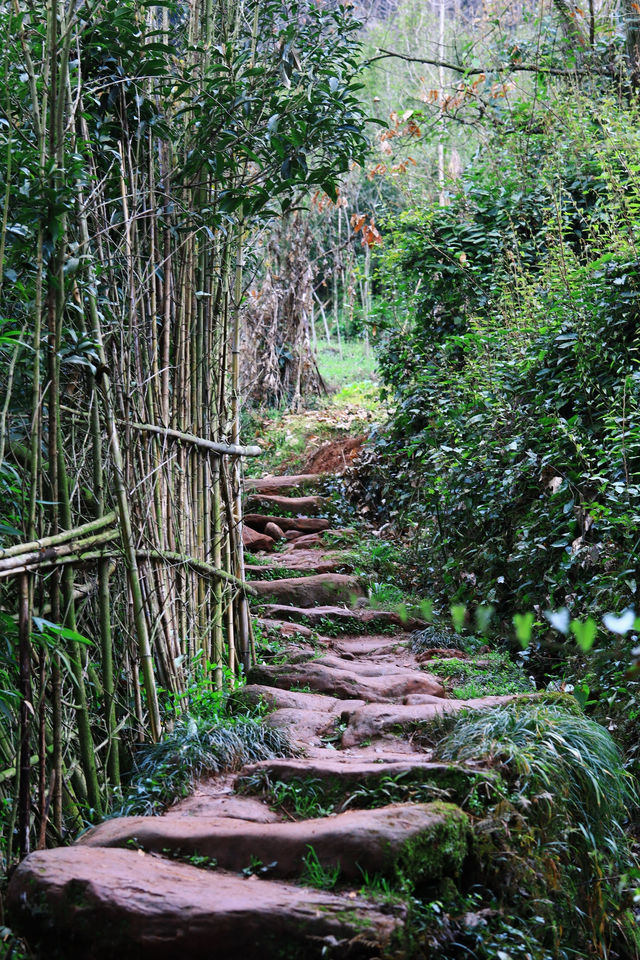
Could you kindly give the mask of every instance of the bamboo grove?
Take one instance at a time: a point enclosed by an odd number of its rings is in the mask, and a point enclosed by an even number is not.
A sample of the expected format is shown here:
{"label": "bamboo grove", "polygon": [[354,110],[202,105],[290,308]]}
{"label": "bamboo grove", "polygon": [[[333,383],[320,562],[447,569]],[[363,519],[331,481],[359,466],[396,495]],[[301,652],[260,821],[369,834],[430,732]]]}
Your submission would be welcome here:
{"label": "bamboo grove", "polygon": [[241,462],[260,448],[242,446],[240,376],[244,292],[256,263],[257,239],[264,227],[320,188],[335,198],[337,178],[364,149],[363,119],[357,100],[357,26],[347,10],[331,2],[286,4],[279,0],[199,0],[154,4],[131,0],[7,0],[0,4],[1,35],[7,39],[0,56],[0,493],[3,511],[0,532],[0,795],[6,861],[108,811],[137,742],[161,737],[169,704],[184,694],[193,680],[219,688],[252,662],[252,640],[242,553]]}

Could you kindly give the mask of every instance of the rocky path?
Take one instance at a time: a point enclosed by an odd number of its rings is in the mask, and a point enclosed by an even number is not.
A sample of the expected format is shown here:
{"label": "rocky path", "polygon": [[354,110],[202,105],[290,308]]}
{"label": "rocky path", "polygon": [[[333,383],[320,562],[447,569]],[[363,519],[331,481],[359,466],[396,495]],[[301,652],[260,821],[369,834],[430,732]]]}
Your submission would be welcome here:
{"label": "rocky path", "polygon": [[[406,633],[420,624],[402,623],[395,613],[370,609],[363,600],[367,586],[351,573],[339,531],[331,531],[323,498],[308,490],[319,478],[301,476],[253,481],[248,504],[246,544],[262,561],[248,566],[260,601],[260,629],[282,639],[277,662],[258,662],[235,699],[243,705],[263,701],[269,709],[265,722],[288,733],[293,756],[266,761],[203,781],[195,793],[158,817],[114,818],[94,828],[71,847],[33,853],[15,872],[9,890],[10,905],[26,930],[65,958],[240,958],[354,958],[407,956],[406,906],[389,892],[409,883],[435,892],[444,879],[459,874],[468,851],[471,827],[467,816],[452,800],[491,774],[476,767],[435,763],[424,738],[416,734],[441,714],[507,702],[510,696],[468,701],[447,698],[442,683],[410,651]],[[420,802],[411,802],[411,784],[419,785]]]}

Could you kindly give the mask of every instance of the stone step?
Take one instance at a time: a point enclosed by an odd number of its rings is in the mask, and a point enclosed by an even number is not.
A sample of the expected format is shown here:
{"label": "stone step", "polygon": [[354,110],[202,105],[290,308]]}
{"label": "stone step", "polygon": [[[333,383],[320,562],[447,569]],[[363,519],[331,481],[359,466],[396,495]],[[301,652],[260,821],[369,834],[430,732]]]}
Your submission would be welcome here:
{"label": "stone step", "polygon": [[341,602],[349,603],[364,595],[364,589],[360,580],[356,577],[343,574],[325,573],[305,577],[258,581],[250,581],[254,594],[259,598],[269,598],[279,603],[307,609],[323,604]]}
{"label": "stone step", "polygon": [[263,578],[265,574],[273,569],[284,568],[293,571],[323,573],[337,572],[348,573],[353,569],[353,563],[347,556],[339,551],[320,551],[310,548],[299,550],[289,548],[281,552],[268,556],[263,564],[246,565],[246,569],[257,579]]}
{"label": "stone step", "polygon": [[[242,707],[254,706],[263,703],[272,709],[292,709],[331,713],[342,713],[347,702],[355,707],[353,702],[320,693],[313,693],[250,682],[239,688],[231,694],[231,704],[238,704]],[[358,701],[362,706],[366,701]]]}
{"label": "stone step", "polygon": [[[311,751],[324,750],[327,743],[339,743],[344,725],[341,711],[328,711],[323,708],[314,709],[291,707],[283,707],[275,710],[267,715],[264,722],[271,728],[282,731],[297,751],[306,755]],[[342,709],[353,712],[365,705],[363,700],[341,701]]]}
{"label": "stone step", "polygon": [[336,606],[318,606],[312,609],[278,604],[271,604],[264,609],[263,614],[267,618],[301,622],[315,629],[321,629],[327,623],[332,624],[342,632],[369,633],[388,627],[396,627],[400,630],[408,632],[426,627],[425,621],[410,617],[404,618],[392,611],[365,609],[352,610]]}
{"label": "stone step", "polygon": [[263,510],[269,510],[273,513],[284,513],[309,516],[316,516],[326,512],[330,501],[325,497],[313,495],[305,496],[293,496],[271,495],[260,493],[253,493],[248,497],[247,504],[248,508]]}
{"label": "stone step", "polygon": [[410,732],[422,724],[428,724],[440,715],[455,713],[465,709],[486,709],[512,702],[516,698],[512,695],[505,696],[492,696],[466,700],[430,699],[415,703],[389,706],[377,703],[369,703],[352,711],[343,712],[343,719],[347,721],[347,727],[342,736],[342,744],[344,748],[352,747],[367,741],[390,734],[396,734],[400,731]]}
{"label": "stone step", "polygon": [[332,539],[350,541],[357,536],[357,532],[353,529],[341,528],[328,528],[324,530],[316,533],[300,534],[291,546],[291,550],[299,550],[320,547],[324,546],[325,539]]}
{"label": "stone step", "polygon": [[314,488],[322,485],[330,474],[321,473],[319,474],[308,474],[268,477],[257,479],[250,478],[245,480],[244,487],[249,492],[255,492],[260,494],[275,495],[287,494]]}
{"label": "stone step", "polygon": [[268,565],[254,564],[245,564],[245,573],[250,574],[252,583],[263,581],[266,573],[281,566],[286,568],[287,572],[299,572],[301,577],[308,574],[320,574],[345,572],[345,565],[337,561],[319,559],[310,563],[291,563],[288,555],[282,556],[278,553],[277,558],[281,563]]}
{"label": "stone step", "polygon": [[[151,960],[210,960],[213,956],[230,960],[281,960],[285,948],[288,956],[303,956],[309,960],[350,957],[350,944],[359,939],[357,958],[380,957],[404,921],[404,908],[382,910],[360,897],[348,897],[271,880],[243,877],[218,870],[212,872],[137,851],[77,846],[33,853],[16,869],[7,892],[13,919],[33,942],[41,942],[44,956],[70,960]],[[366,940],[359,938],[366,929]]]}
{"label": "stone step", "polygon": [[445,689],[438,679],[420,670],[388,672],[368,676],[347,668],[339,669],[323,664],[321,660],[311,660],[302,663],[268,664],[258,664],[250,669],[247,676],[249,683],[286,689],[307,687],[312,691],[329,694],[340,700],[355,699],[371,703],[389,703],[401,700],[410,695],[418,694],[438,698],[445,696]]}
{"label": "stone step", "polygon": [[299,531],[303,533],[315,533],[329,529],[330,523],[328,519],[317,517],[298,517],[294,518],[262,515],[262,514],[249,513],[244,516],[244,524],[260,533],[263,532],[267,524],[273,523],[283,531]]}
{"label": "stone step", "polygon": [[439,763],[430,761],[427,754],[382,754],[375,758],[361,758],[349,756],[337,752],[325,757],[268,760],[249,765],[243,769],[236,779],[236,789],[243,794],[259,792],[273,783],[313,782],[314,794],[337,801],[344,799],[360,786],[375,788],[380,782],[389,778],[401,778],[404,783],[433,783],[436,790],[451,791],[458,795],[467,793],[481,776],[491,781],[494,777],[491,771],[483,771],[472,765]]}
{"label": "stone step", "polygon": [[301,636],[307,638],[311,638],[314,631],[309,627],[292,622],[273,619],[261,618],[256,618],[255,622],[266,631],[274,631],[284,637]]}
{"label": "stone step", "polygon": [[277,878],[299,878],[305,875],[305,861],[311,848],[323,870],[340,867],[340,878],[346,881],[361,882],[364,871],[398,881],[403,877],[410,881],[436,881],[443,876],[457,874],[466,855],[470,827],[466,815],[456,805],[436,802],[425,804],[396,804],[371,810],[351,810],[338,815],[301,821],[265,824],[231,819],[169,815],[162,817],[130,817],[110,819],[84,834],[77,844],[82,847],[126,847],[134,843],[147,852],[178,852],[183,857],[197,855],[215,859],[220,868],[242,872],[258,859],[265,865],[272,865],[268,875]]}
{"label": "stone step", "polygon": [[[384,654],[377,654],[378,660],[373,655],[369,658],[354,655],[338,656],[326,653],[319,657],[315,657],[315,663],[328,669],[353,672],[362,677],[377,677],[392,676],[400,674],[413,673],[417,676],[424,674],[411,654],[403,651],[405,662],[401,663]],[[296,661],[301,663],[302,659]]]}

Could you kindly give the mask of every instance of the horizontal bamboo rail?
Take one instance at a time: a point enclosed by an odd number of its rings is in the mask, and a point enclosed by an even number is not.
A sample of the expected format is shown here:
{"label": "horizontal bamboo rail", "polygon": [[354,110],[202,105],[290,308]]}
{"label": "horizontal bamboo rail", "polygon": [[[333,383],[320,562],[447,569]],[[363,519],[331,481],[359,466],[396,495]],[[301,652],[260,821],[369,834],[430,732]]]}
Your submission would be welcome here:
{"label": "horizontal bamboo rail", "polygon": [[129,421],[118,421],[138,431],[154,433],[199,447],[219,455],[253,457],[262,455],[262,448],[256,445],[244,446],[237,444],[228,444],[212,441],[173,429],[151,424],[138,423]]}

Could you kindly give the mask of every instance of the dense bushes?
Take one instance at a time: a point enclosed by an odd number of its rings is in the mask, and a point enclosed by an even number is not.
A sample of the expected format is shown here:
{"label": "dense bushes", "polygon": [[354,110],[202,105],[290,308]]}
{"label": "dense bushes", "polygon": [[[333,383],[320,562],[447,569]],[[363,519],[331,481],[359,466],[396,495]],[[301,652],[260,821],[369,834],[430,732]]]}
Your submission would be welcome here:
{"label": "dense bushes", "polygon": [[395,408],[390,421],[375,438],[362,472],[362,488],[379,510],[417,532],[412,539],[424,586],[466,603],[494,602],[505,612],[516,607],[620,608],[633,601],[637,592],[635,564],[640,438],[638,335],[640,264],[635,238],[638,226],[638,128],[636,118],[608,103],[597,118],[586,104],[558,104],[538,130],[524,115],[468,170],[450,206],[407,212],[387,225],[387,244],[379,260],[378,289],[392,306],[380,309],[379,323],[387,329],[380,366]]}

